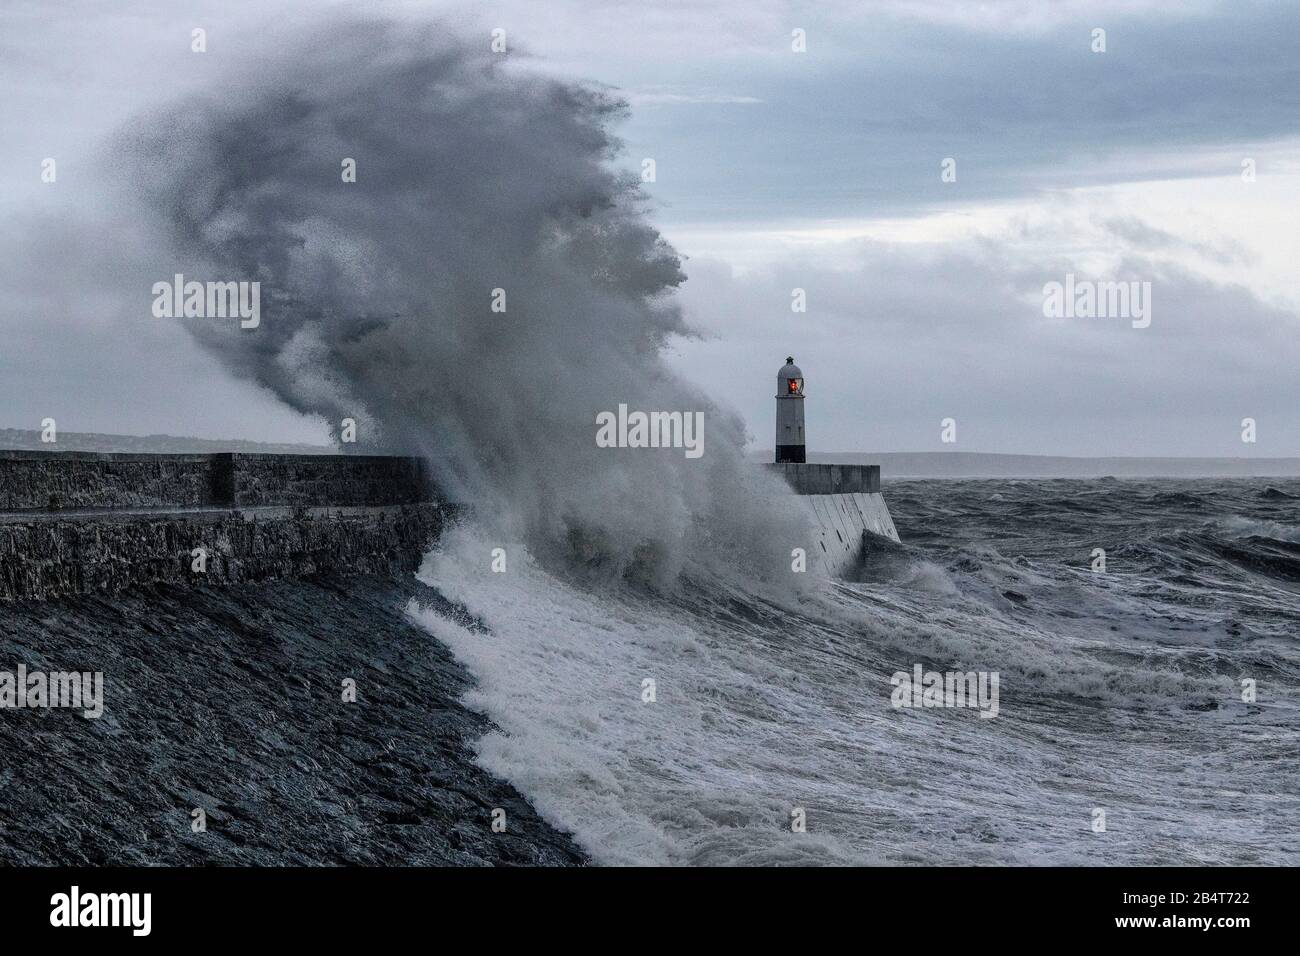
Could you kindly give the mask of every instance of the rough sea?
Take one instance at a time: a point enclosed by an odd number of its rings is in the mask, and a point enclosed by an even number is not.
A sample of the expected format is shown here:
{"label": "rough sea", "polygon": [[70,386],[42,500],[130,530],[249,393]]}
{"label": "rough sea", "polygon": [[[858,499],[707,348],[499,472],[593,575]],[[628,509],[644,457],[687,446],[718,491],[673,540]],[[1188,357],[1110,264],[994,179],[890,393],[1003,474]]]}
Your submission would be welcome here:
{"label": "rough sea", "polygon": [[[688,582],[669,592],[623,583],[579,581],[509,546],[506,573],[492,571],[494,541],[469,521],[448,535],[427,558],[420,578],[466,612],[449,615],[414,602],[407,611],[466,665],[478,682],[466,700],[501,728],[478,741],[478,762],[520,788],[547,820],[571,832],[596,862],[610,864],[1300,864],[1300,615],[1300,480],[894,480],[883,488],[904,544],[877,542],[856,582],[822,581],[795,600],[736,584]],[[1000,697],[996,718],[970,708],[894,708],[892,674],[924,670],[997,673]]]}

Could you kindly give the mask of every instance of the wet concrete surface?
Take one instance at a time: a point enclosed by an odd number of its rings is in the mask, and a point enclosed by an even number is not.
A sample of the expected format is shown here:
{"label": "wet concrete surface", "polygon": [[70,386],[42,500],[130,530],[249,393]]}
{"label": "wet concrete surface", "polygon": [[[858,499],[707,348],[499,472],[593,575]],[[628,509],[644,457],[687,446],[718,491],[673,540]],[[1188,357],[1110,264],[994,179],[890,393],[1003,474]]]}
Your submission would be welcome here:
{"label": "wet concrete surface", "polygon": [[[471,680],[440,643],[404,618],[409,597],[437,605],[439,597],[414,580],[375,576],[324,577],[222,586],[153,584],[119,593],[0,603],[0,670],[102,671],[105,710],[98,720],[67,709],[0,709],[0,864],[440,865],[581,864],[586,858],[567,836],[545,823],[514,788],[473,764],[473,742],[492,725],[457,702]],[[356,680],[356,702],[342,701],[344,679]],[[505,810],[506,830],[493,833],[492,810]],[[206,814],[206,832],[193,831],[194,809]]]}

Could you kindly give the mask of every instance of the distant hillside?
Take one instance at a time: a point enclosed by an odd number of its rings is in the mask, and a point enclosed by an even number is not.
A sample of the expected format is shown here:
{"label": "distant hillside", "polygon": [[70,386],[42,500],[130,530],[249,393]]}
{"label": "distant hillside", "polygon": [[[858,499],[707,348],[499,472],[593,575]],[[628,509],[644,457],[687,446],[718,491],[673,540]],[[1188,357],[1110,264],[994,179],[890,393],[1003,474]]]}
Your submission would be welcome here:
{"label": "distant hillside", "polygon": [[330,446],[287,443],[264,443],[241,440],[226,440],[204,439],[163,435],[131,436],[57,431],[57,443],[42,443],[39,430],[0,429],[0,450],[73,451],[128,453],[183,454],[233,452],[293,454],[334,454],[338,451]]}
{"label": "distant hillside", "polygon": [[949,452],[873,453],[809,453],[809,461],[850,464],[879,464],[883,479],[898,478],[1020,477],[1031,478],[1146,477],[1300,477],[1300,458],[1241,458],[1117,457],[1100,458]]}

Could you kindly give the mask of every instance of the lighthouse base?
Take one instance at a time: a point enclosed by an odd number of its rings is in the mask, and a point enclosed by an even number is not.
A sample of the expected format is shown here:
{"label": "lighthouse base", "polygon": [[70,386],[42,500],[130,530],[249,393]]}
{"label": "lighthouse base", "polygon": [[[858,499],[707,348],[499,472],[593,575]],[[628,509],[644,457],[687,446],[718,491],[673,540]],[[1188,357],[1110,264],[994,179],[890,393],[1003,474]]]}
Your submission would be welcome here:
{"label": "lighthouse base", "polygon": [[777,445],[775,458],[777,464],[792,463],[804,463],[806,460],[806,445]]}
{"label": "lighthouse base", "polygon": [[813,529],[813,537],[807,550],[810,559],[833,577],[848,577],[861,563],[875,536],[896,542],[900,540],[880,487],[878,466],[868,466],[776,463],[768,467],[781,473],[809,514]]}

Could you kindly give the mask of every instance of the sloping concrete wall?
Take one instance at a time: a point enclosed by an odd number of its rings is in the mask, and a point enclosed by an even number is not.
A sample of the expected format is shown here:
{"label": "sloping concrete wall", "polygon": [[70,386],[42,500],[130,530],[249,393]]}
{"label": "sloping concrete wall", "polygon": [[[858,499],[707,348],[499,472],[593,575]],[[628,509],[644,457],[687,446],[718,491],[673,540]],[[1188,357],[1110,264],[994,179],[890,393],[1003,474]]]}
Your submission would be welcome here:
{"label": "sloping concrete wall", "polygon": [[880,468],[873,465],[842,465],[815,463],[774,463],[766,466],[783,477],[806,509],[812,522],[815,537],[808,557],[833,577],[844,577],[861,561],[865,542],[869,541],[868,533],[899,542],[899,537],[880,488]]}
{"label": "sloping concrete wall", "polygon": [[799,499],[812,518],[815,536],[810,558],[820,564],[831,577],[843,577],[862,559],[865,532],[900,541],[882,493],[876,492],[826,495],[802,495]]}

